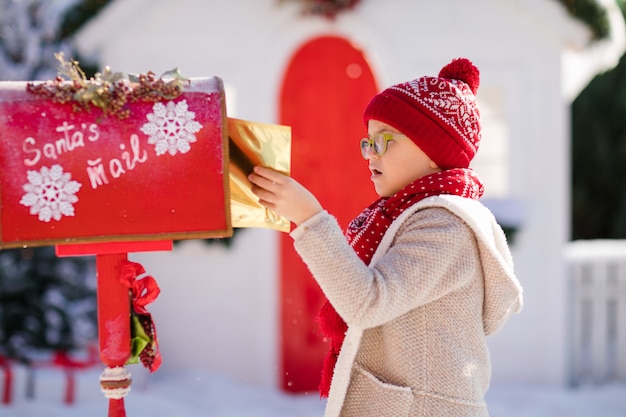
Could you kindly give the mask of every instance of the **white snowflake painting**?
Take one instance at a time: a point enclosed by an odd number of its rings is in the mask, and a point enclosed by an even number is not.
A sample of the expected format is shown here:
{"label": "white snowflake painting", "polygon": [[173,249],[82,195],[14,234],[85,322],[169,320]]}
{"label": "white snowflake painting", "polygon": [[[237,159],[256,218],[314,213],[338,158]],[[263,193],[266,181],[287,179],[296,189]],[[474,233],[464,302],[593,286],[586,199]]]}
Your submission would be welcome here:
{"label": "white snowflake painting", "polygon": [[158,102],[153,105],[152,113],[147,114],[148,123],[146,123],[141,127],[141,131],[145,134],[149,136],[148,143],[155,146],[156,155],[159,156],[168,153],[173,156],[180,152],[182,154],[187,153],[191,148],[191,144],[197,141],[195,134],[203,127],[200,123],[195,120],[195,113],[188,110],[188,105],[186,100],[182,100],[177,103],[170,101],[165,104]]}
{"label": "white snowflake painting", "polygon": [[28,183],[23,186],[25,193],[20,200],[20,204],[30,208],[30,214],[34,215],[38,215],[38,219],[43,222],[49,222],[53,219],[59,221],[64,216],[74,216],[74,205],[78,200],[76,194],[81,187],[80,183],[71,179],[71,174],[64,172],[61,165],[56,164],[49,168],[44,166],[38,171],[31,170],[27,171],[27,175]]}

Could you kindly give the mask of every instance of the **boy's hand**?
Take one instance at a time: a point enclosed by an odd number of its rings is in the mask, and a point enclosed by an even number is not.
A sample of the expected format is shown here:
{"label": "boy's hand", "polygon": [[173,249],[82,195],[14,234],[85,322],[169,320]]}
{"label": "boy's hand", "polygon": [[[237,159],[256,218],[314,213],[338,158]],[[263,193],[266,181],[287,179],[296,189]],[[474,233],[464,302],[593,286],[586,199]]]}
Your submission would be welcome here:
{"label": "boy's hand", "polygon": [[268,168],[256,166],[252,174],[248,176],[249,181],[253,184],[252,192],[259,197],[259,203],[268,208],[292,222],[298,225],[323,210],[322,207],[314,195],[294,179]]}

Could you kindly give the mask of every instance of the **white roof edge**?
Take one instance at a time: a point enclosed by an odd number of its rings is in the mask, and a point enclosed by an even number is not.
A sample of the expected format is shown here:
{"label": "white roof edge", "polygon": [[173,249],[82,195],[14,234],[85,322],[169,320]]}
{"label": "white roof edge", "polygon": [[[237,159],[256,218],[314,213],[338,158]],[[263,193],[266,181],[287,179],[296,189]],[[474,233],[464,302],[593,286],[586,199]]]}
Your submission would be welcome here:
{"label": "white roof edge", "polygon": [[580,93],[596,75],[603,73],[615,67],[626,50],[626,26],[624,17],[615,0],[595,0],[598,4],[606,9],[610,28],[608,36],[603,39],[582,45],[577,42],[566,45],[562,53],[561,86],[563,99],[570,104]]}
{"label": "white roof edge", "polygon": [[[594,0],[607,10],[610,31],[607,37],[598,41],[590,42],[590,31],[586,26],[569,16],[562,20],[566,23],[565,36],[561,59],[561,85],[562,97],[566,102],[571,103],[596,75],[607,71],[615,67],[626,50],[626,26],[621,12],[615,0]],[[78,32],[73,37],[75,49],[85,58],[93,60],[97,59],[101,46],[107,38],[103,34],[114,32],[116,27],[124,26],[127,21],[148,8],[151,0],[125,0],[111,2],[102,10],[96,18],[92,19]],[[554,5],[555,9],[559,7],[564,17],[567,13],[564,8],[555,0],[550,0]]]}

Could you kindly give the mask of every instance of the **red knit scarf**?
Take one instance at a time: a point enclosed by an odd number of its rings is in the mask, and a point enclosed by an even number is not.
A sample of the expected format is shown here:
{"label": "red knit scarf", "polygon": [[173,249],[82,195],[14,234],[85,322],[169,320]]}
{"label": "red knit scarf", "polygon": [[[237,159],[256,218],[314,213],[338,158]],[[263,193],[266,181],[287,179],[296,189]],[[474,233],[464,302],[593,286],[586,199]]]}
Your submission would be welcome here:
{"label": "red knit scarf", "polygon": [[[348,241],[364,263],[369,264],[384,234],[395,219],[408,208],[427,197],[444,194],[450,194],[472,199],[477,199],[481,197],[483,192],[483,184],[472,169],[455,168],[424,176],[410,184],[391,197],[383,197],[375,201],[350,223],[345,234]],[[347,329],[347,325],[327,300],[319,312],[318,319],[322,335],[329,340],[330,348],[325,358],[319,388],[321,397],[328,397],[334,369]]]}

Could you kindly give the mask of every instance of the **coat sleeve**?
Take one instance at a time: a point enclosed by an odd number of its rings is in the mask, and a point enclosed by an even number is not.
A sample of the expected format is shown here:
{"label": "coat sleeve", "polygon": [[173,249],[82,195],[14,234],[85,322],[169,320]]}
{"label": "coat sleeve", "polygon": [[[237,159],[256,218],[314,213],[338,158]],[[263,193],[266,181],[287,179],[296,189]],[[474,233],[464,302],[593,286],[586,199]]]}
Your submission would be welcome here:
{"label": "coat sleeve", "polygon": [[443,208],[429,208],[415,212],[402,224],[387,251],[376,264],[369,266],[362,262],[347,242],[335,219],[327,213],[321,215],[302,225],[292,233],[295,248],[334,307],[347,324],[365,329],[383,324],[416,308],[438,299],[464,286],[470,280],[481,276],[476,243],[470,228],[459,218]]}

